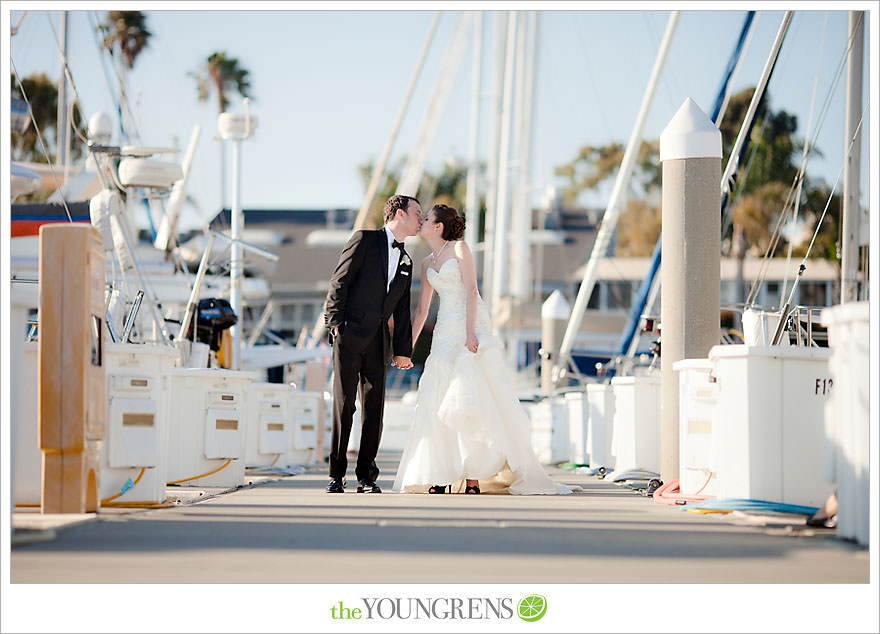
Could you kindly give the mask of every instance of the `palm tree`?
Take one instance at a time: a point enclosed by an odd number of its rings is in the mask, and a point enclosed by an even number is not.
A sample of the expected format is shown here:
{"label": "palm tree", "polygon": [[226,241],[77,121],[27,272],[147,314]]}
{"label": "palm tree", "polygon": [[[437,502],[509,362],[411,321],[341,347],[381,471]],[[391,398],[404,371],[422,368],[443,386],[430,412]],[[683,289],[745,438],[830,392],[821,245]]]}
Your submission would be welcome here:
{"label": "palm tree", "polygon": [[205,65],[196,73],[188,73],[196,78],[197,84],[199,101],[207,101],[213,87],[216,91],[218,102],[218,114],[224,112],[229,103],[227,95],[230,91],[235,91],[243,97],[250,98],[249,92],[251,87],[249,81],[249,71],[241,67],[238,58],[228,57],[225,51],[213,52],[208,58]]}
{"label": "palm tree", "polygon": [[147,46],[151,33],[146,27],[146,18],[141,11],[108,11],[104,23],[98,25],[98,29],[104,36],[102,47],[110,51],[112,55],[117,56],[121,55],[128,69],[132,69],[136,59]]}
{"label": "palm tree", "polygon": [[145,15],[139,11],[108,11],[104,22],[98,25],[98,29],[104,37],[102,44],[102,48],[109,51],[111,55],[119,61],[120,73],[120,92],[122,105],[123,127],[124,131],[127,135],[131,129],[129,122],[130,109],[128,103],[125,78],[127,69],[132,69],[136,59],[147,46],[152,35],[147,28]]}
{"label": "palm tree", "polygon": [[[226,51],[218,51],[211,54],[207,59],[205,64],[196,72],[187,73],[196,79],[199,101],[206,101],[213,90],[217,93],[218,114],[222,114],[229,104],[228,94],[234,91],[244,98],[251,98],[250,91],[249,71],[240,66],[238,58],[228,57]],[[225,145],[221,142],[220,165],[221,207],[225,209]]]}

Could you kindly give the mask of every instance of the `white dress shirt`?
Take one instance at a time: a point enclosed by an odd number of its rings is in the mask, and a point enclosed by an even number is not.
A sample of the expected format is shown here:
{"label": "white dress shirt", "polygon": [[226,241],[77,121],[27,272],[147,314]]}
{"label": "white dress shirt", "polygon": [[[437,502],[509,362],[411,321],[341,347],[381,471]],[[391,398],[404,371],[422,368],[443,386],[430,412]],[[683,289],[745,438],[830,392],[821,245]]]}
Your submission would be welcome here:
{"label": "white dress shirt", "polygon": [[386,292],[390,289],[390,285],[396,273],[399,263],[401,255],[401,250],[392,247],[392,242],[396,240],[395,236],[387,226],[384,226],[388,243],[388,274]]}

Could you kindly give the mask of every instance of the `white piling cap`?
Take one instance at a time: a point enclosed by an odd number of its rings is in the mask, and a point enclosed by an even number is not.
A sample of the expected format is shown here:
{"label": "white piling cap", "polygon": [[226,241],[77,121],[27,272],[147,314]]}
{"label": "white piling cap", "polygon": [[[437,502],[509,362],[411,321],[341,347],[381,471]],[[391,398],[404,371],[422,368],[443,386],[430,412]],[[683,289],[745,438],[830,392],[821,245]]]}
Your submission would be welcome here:
{"label": "white piling cap", "polygon": [[660,135],[660,161],[695,158],[722,158],[722,141],[720,131],[708,117],[691,98],[687,98]]}
{"label": "white piling cap", "polygon": [[541,319],[569,320],[571,311],[571,306],[559,290],[554,290],[543,304],[541,311]]}

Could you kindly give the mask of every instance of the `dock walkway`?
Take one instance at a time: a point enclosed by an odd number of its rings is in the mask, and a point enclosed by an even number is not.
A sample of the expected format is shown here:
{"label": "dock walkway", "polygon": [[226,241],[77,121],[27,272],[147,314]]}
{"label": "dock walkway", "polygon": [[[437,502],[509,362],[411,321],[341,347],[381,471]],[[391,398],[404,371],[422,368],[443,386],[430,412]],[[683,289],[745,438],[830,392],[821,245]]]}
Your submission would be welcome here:
{"label": "dock walkway", "polygon": [[547,467],[553,480],[581,486],[583,490],[569,496],[451,495],[404,495],[389,493],[400,452],[382,452],[380,457],[382,495],[357,494],[352,479],[345,494],[325,494],[326,470],[319,465],[300,475],[278,478],[255,477],[250,485],[228,492],[181,489],[178,497],[202,500],[161,509],[108,509],[96,515],[61,518],[28,512],[14,512],[11,583],[463,583],[805,583],[868,583],[869,551],[835,537],[832,529],[808,529],[801,518],[698,515],[657,503],[626,488],[598,478]]}

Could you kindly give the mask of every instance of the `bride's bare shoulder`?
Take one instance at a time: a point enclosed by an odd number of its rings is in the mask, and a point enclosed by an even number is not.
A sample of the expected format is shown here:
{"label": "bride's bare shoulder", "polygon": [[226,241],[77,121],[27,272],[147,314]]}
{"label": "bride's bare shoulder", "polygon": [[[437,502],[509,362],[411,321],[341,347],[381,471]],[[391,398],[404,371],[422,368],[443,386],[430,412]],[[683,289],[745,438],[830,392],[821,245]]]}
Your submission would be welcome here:
{"label": "bride's bare shoulder", "polygon": [[456,240],[453,245],[454,252],[459,258],[465,255],[470,255],[471,251],[467,243],[463,240]]}

